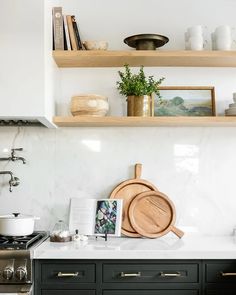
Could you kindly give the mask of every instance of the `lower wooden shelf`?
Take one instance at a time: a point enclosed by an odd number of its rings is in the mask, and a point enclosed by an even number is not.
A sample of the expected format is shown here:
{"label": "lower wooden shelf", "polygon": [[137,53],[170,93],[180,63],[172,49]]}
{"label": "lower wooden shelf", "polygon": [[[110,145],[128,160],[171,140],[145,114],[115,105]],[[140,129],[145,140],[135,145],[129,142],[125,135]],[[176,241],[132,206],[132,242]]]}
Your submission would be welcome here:
{"label": "lower wooden shelf", "polygon": [[54,117],[54,123],[59,127],[156,127],[205,127],[236,127],[236,117],[226,117],[222,116],[210,117],[78,117],[80,116],[75,117],[69,116],[71,117]]}

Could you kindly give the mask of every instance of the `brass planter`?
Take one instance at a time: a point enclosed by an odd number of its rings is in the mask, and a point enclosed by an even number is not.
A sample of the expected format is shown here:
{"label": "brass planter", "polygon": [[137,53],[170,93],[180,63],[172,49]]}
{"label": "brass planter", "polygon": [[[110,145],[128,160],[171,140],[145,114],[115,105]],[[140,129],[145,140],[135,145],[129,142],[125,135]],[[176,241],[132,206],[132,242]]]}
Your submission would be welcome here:
{"label": "brass planter", "polygon": [[128,96],[127,99],[127,116],[135,116],[148,117],[153,116],[154,112],[154,106],[153,99],[151,95],[144,95],[142,96]]}

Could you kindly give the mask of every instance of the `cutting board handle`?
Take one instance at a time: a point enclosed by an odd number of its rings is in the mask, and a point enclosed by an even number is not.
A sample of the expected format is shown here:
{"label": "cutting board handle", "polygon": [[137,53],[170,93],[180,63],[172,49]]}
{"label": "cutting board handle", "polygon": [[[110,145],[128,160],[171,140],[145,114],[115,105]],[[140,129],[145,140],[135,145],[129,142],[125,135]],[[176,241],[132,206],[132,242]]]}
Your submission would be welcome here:
{"label": "cutting board handle", "polygon": [[135,179],[140,179],[141,178],[142,168],[142,164],[138,163],[136,164],[135,165]]}
{"label": "cutting board handle", "polygon": [[174,226],[172,226],[171,229],[172,232],[180,238],[182,238],[184,234],[184,232]]}

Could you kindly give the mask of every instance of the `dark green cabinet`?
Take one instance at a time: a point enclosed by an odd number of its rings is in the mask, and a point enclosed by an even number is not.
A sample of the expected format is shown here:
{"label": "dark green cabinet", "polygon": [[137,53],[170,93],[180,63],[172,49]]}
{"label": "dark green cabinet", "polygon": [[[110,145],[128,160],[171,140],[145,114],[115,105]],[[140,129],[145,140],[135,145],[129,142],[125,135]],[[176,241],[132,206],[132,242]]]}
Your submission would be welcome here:
{"label": "dark green cabinet", "polygon": [[234,288],[230,290],[218,290],[220,289],[216,290],[207,290],[205,294],[208,295],[235,295],[236,293],[236,287],[232,287]]}
{"label": "dark green cabinet", "polygon": [[103,282],[112,283],[138,283],[136,284],[145,283],[198,283],[198,278],[199,268],[197,263],[180,263],[182,264],[174,263],[156,263],[152,264],[140,263],[128,263],[124,264],[114,263],[104,263],[103,266]]}
{"label": "dark green cabinet", "polygon": [[118,291],[110,290],[106,290],[101,294],[106,295],[197,295],[199,294],[197,290],[140,290],[126,290]]}
{"label": "dark green cabinet", "polygon": [[34,295],[236,295],[236,260],[133,260],[69,260],[60,259],[56,260],[34,260],[34,277],[35,285]]}
{"label": "dark green cabinet", "polygon": [[94,290],[42,290],[41,294],[44,295],[96,295],[96,291]]}

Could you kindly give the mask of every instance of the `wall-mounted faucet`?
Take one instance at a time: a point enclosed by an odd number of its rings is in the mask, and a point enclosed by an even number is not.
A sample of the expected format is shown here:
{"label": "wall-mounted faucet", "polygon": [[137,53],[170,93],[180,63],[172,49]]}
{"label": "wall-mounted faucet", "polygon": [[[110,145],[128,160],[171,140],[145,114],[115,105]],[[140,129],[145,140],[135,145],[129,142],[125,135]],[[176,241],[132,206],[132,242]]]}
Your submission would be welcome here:
{"label": "wall-mounted faucet", "polygon": [[0,158],[0,161],[11,161],[16,162],[14,161],[19,161],[19,160],[23,162],[23,164],[26,164],[26,162],[25,158],[16,156],[15,152],[18,151],[23,151],[23,148],[13,148],[15,149],[11,149],[11,155],[8,157]]}
{"label": "wall-mounted faucet", "polygon": [[10,176],[9,187],[10,185],[9,190],[11,193],[12,191],[12,186],[18,186],[20,183],[20,181],[18,177],[15,177],[11,171],[0,171],[0,175],[9,174]]}

